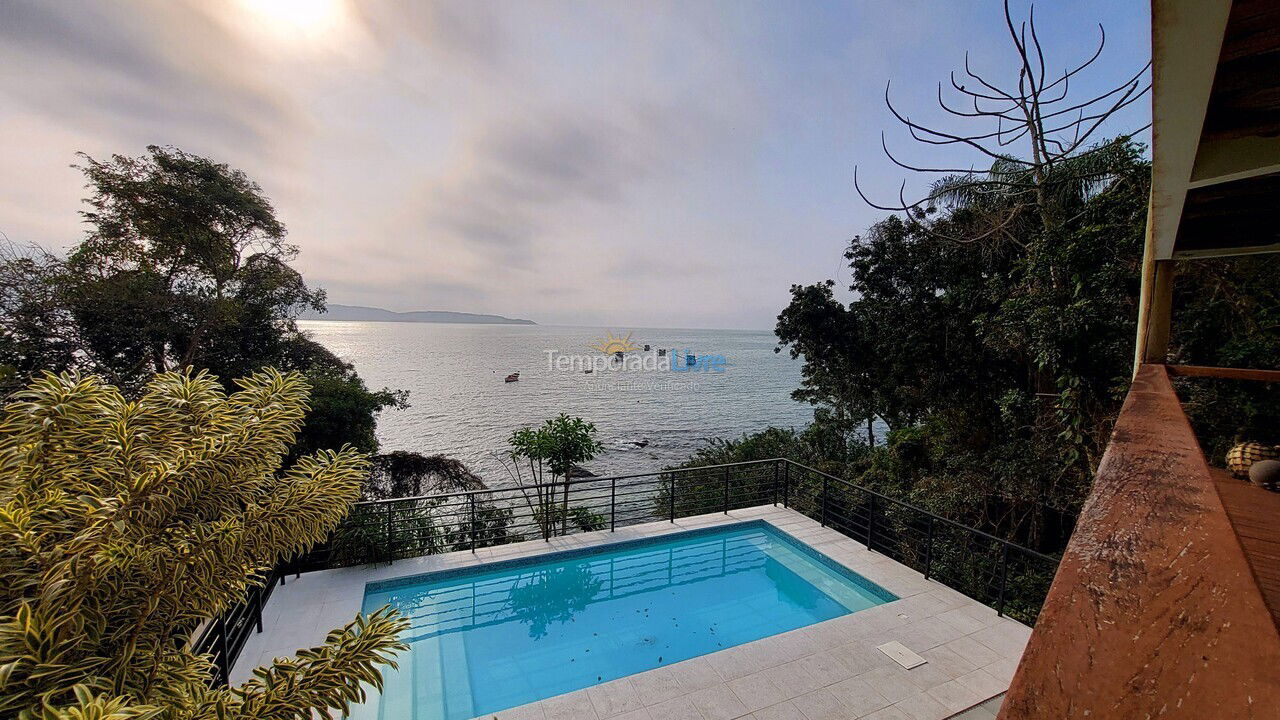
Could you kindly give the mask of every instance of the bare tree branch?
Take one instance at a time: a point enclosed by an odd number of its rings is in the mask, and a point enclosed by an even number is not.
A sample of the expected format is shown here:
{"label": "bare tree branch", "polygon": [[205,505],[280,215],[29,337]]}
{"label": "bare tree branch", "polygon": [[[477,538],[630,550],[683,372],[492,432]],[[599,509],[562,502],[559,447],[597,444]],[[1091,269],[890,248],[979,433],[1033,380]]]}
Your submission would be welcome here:
{"label": "bare tree branch", "polygon": [[[963,83],[954,70],[947,75],[950,86],[960,99],[958,105],[947,98],[940,81],[937,85],[937,103],[946,116],[995,125],[982,130],[948,129],[915,122],[891,101],[891,82],[886,82],[884,98],[887,109],[915,142],[931,147],[963,146],[991,160],[990,169],[911,165],[889,150],[886,135],[881,136],[882,151],[893,164],[912,173],[944,175],[923,198],[910,203],[906,198],[905,179],[898,189],[898,204],[872,202],[859,182],[857,167],[854,174],[855,188],[861,198],[876,209],[906,213],[912,222],[928,228],[927,217],[942,201],[956,208],[964,203],[980,203],[982,212],[994,212],[980,238],[1002,233],[1012,239],[1013,218],[1025,216],[1028,208],[1035,207],[1047,229],[1051,216],[1066,217],[1073,211],[1056,206],[1093,192],[1112,175],[1107,154],[1150,125],[1118,136],[1116,140],[1090,145],[1094,136],[1118,113],[1150,92],[1149,63],[1121,83],[1085,99],[1072,99],[1072,79],[1098,62],[1107,43],[1105,28],[1099,24],[1099,43],[1088,57],[1051,80],[1033,4],[1024,22],[1016,22],[1008,0],[1003,0],[1004,26],[1017,55],[1017,86],[1012,90],[974,70],[967,52],[962,70],[967,78]],[[1025,155],[1011,150],[1016,143],[1027,143]]]}

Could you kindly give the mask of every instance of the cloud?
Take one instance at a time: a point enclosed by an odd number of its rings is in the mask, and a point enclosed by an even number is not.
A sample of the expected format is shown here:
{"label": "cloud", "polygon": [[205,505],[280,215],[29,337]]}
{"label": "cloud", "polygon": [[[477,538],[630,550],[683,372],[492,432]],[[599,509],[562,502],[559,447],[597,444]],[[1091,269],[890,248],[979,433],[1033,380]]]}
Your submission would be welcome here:
{"label": "cloud", "polygon": [[[609,325],[770,327],[793,282],[815,282],[834,274],[842,245],[880,215],[859,202],[850,183],[852,166],[862,164],[873,181],[895,189],[901,176],[879,159],[878,132],[890,123],[879,101],[885,77],[927,95],[968,48],[999,44],[998,4],[991,0],[989,16],[920,0],[863,3],[621,2],[446,0],[326,0],[323,22],[257,13],[241,0],[88,0],[72,3],[6,0],[0,14],[0,149],[8,165],[0,180],[0,229],[16,240],[64,247],[77,237],[82,179],[68,167],[77,152],[139,154],[147,143],[174,144],[243,169],[263,186],[302,251],[298,263],[311,283],[328,288],[331,301],[407,310],[436,308],[526,316],[539,321]],[[1127,72],[1148,31],[1141,11],[1084,0],[1070,12],[1104,20],[1120,51],[1114,74]],[[1069,47],[1092,30],[1045,17],[1059,45]]]}
{"label": "cloud", "polygon": [[254,79],[251,68],[218,60],[235,57],[252,62],[254,55],[237,37],[180,3],[143,3],[124,13],[121,6],[86,3],[52,3],[29,0],[13,0],[0,7],[0,58],[22,82],[5,82],[4,93],[68,125],[120,134],[143,143],[164,142],[175,136],[199,138],[209,147],[227,143],[264,152],[285,126],[297,130],[306,121],[279,96]]}

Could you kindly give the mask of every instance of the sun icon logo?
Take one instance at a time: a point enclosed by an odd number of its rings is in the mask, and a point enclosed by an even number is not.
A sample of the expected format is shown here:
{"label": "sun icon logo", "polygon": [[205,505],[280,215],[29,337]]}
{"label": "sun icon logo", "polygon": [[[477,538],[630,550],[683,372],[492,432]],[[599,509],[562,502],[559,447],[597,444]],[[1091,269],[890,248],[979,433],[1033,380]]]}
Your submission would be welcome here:
{"label": "sun icon logo", "polygon": [[639,350],[638,346],[631,341],[632,333],[628,333],[625,337],[617,337],[610,330],[605,338],[596,344],[588,346],[607,355],[630,352]]}

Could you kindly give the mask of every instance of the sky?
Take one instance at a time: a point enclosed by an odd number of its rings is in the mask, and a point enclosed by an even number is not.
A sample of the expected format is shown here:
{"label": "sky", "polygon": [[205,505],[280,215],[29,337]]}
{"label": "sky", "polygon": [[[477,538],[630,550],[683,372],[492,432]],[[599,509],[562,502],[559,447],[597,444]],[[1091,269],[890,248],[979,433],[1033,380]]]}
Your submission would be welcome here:
{"label": "sky", "polygon": [[[65,250],[85,234],[78,215],[86,190],[74,156],[140,155],[149,144],[176,146],[244,170],[263,188],[301,253],[294,265],[334,303],[503,314],[545,323],[601,326],[771,329],[794,284],[849,279],[840,257],[849,240],[886,214],[863,203],[853,188],[854,167],[864,188],[883,201],[921,193],[928,180],[894,167],[883,155],[880,135],[905,161],[983,166],[974,152],[916,145],[884,107],[885,84],[913,120],[939,120],[937,85],[970,54],[972,66],[1008,83],[1017,71],[998,0],[714,1],[368,0],[0,0],[0,229],[12,242]],[[1055,0],[1035,6],[1049,67],[1064,68],[1093,52],[1102,22],[1109,41],[1099,62],[1071,88],[1082,93],[1126,80],[1150,59],[1148,0]],[[1150,104],[1144,100],[1115,118],[1108,129],[1121,133],[1147,124]]]}

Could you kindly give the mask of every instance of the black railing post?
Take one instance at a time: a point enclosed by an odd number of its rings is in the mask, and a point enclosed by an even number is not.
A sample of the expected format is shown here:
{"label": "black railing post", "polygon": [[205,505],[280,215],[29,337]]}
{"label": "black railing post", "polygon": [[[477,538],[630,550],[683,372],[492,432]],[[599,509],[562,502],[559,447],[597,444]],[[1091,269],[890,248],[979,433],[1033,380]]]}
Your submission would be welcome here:
{"label": "black railing post", "polygon": [[225,621],[221,615],[213,620],[215,624],[214,633],[217,665],[222,683],[228,686],[230,685],[230,664]]}
{"label": "black railing post", "polygon": [[569,500],[570,488],[569,477],[566,475],[565,482],[564,502],[563,505],[564,514],[561,520],[560,536],[568,536],[569,510],[570,505]]}
{"label": "black railing post", "polygon": [[1009,547],[1008,543],[1002,543],[1000,578],[997,606],[997,612],[998,616],[1003,616],[1003,612],[1005,601]]}
{"label": "black railing post", "polygon": [[773,479],[771,491],[772,500],[771,501],[772,505],[776,506],[778,503],[778,491],[780,460],[775,460],[773,468]]}
{"label": "black railing post", "polygon": [[475,553],[477,545],[476,537],[477,525],[477,521],[476,502],[474,493],[469,495],[470,515],[469,532],[471,553]]}
{"label": "black railing post", "polygon": [[927,581],[930,577],[933,556],[933,548],[935,533],[935,516],[929,515],[928,531],[926,549],[926,556],[925,561],[924,576]]}
{"label": "black railing post", "polygon": [[821,513],[821,524],[824,528],[827,524],[829,485],[829,480],[827,476],[823,474]]}
{"label": "black railing post", "polygon": [[254,612],[254,617],[257,633],[263,633],[262,612],[263,606],[262,597],[263,593],[261,589],[252,591],[252,597]]}
{"label": "black railing post", "polygon": [[612,532],[616,531],[616,487],[617,481],[616,477],[611,480],[610,514],[610,531]]}
{"label": "black railing post", "polygon": [[386,557],[390,560],[394,560],[394,545],[393,514],[393,505],[389,503],[387,505],[386,530]]}
{"label": "black railing post", "polygon": [[872,549],[873,533],[875,514],[876,496],[868,494],[868,508],[867,529],[866,546],[868,550]]}
{"label": "black railing post", "polygon": [[[539,498],[542,509],[542,515],[540,524],[545,543],[549,541],[552,531],[552,525],[554,521],[554,489],[550,486],[539,489]],[[545,494],[541,491],[545,490]]]}
{"label": "black railing post", "polygon": [[789,506],[790,480],[790,463],[789,461],[784,465],[783,504],[784,508]]}
{"label": "black railing post", "polygon": [[730,469],[726,464],[723,475],[723,513],[727,515],[729,510],[729,491]]}
{"label": "black railing post", "polygon": [[676,500],[676,488],[677,484],[676,479],[676,473],[673,472],[670,476],[669,510],[669,519],[671,523],[674,523],[675,518]]}

